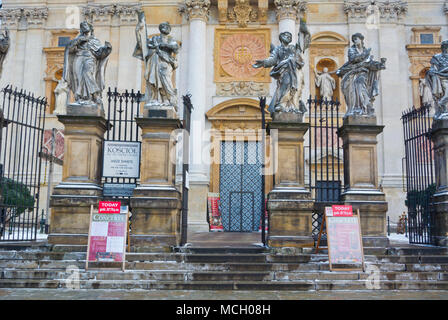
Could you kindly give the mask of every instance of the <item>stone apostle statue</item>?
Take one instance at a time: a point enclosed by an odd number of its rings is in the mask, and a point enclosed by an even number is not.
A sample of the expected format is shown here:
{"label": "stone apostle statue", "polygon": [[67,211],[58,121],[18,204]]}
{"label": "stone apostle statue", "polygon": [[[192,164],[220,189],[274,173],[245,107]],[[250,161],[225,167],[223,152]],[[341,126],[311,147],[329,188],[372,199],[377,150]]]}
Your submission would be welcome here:
{"label": "stone apostle statue", "polygon": [[431,89],[428,84],[426,80],[427,79],[420,79],[419,82],[419,94],[421,98],[421,101],[422,105],[428,105],[432,106],[434,105],[434,101]]}
{"label": "stone apostle statue", "polygon": [[334,91],[336,88],[336,83],[335,79],[331,76],[328,70],[329,69],[325,67],[324,69],[323,67],[323,72],[319,74],[316,70],[315,68],[314,70],[315,76],[315,80],[316,88],[317,86],[320,90],[320,94],[321,98],[325,100],[330,101],[332,100]]}
{"label": "stone apostle statue", "polygon": [[448,119],[448,40],[444,40],[441,45],[442,53],[434,55],[431,60],[431,66],[430,70],[426,73],[426,80],[428,84],[431,89],[433,97],[435,104],[435,119]]}
{"label": "stone apostle statue", "polygon": [[66,107],[68,99],[69,91],[68,85],[64,79],[62,79],[58,81],[58,85],[56,87],[54,91],[55,97],[55,108],[54,113],[59,114],[65,114],[66,112]]}
{"label": "stone apostle statue", "polygon": [[370,53],[372,49],[364,47],[364,35],[357,33],[352,36],[353,45],[349,48],[348,55],[348,61],[341,68],[336,71],[337,75],[342,78],[341,83],[341,87],[347,106],[347,112],[344,117],[352,115],[374,116],[375,111],[373,105],[375,98],[378,94],[379,70],[385,70],[386,59],[382,57],[381,61],[375,61]]}
{"label": "stone apostle statue", "polygon": [[280,45],[275,48],[272,44],[270,57],[264,60],[257,60],[253,67],[256,68],[264,67],[266,68],[273,67],[270,73],[271,77],[277,80],[277,87],[274,95],[269,105],[269,112],[290,112],[304,114],[306,111],[305,105],[301,100],[302,91],[304,87],[304,74],[302,69],[305,64],[303,55],[310,44],[311,36],[305,24],[302,19],[299,34],[299,40],[296,45],[291,45],[292,35],[290,32],[283,32],[279,34]]}
{"label": "stone apostle statue", "polygon": [[65,56],[63,74],[63,78],[67,83],[74,95],[75,103],[73,105],[96,107],[103,109],[102,102],[102,92],[105,86],[104,80],[105,78],[105,73],[108,57],[112,51],[112,47],[110,43],[106,41],[103,47],[99,40],[93,36],[93,26],[89,23],[85,21],[80,24],[80,34],[69,43],[65,50]]}
{"label": "stone apostle statue", "polygon": [[159,24],[160,35],[155,36],[148,38],[146,26],[145,16],[142,11],[139,15],[139,21],[136,28],[136,34],[137,42],[133,56],[144,61],[145,69],[144,77],[146,81],[145,103],[145,107],[151,108],[172,107],[177,111],[177,91],[174,87],[172,81],[173,73],[177,66],[177,60],[175,56],[179,49],[179,44],[169,35],[171,31],[171,25],[167,22]]}
{"label": "stone apostle statue", "polygon": [[6,31],[2,34],[0,34],[0,79],[1,77],[3,68],[3,64],[10,46],[9,30],[7,29],[4,30]]}

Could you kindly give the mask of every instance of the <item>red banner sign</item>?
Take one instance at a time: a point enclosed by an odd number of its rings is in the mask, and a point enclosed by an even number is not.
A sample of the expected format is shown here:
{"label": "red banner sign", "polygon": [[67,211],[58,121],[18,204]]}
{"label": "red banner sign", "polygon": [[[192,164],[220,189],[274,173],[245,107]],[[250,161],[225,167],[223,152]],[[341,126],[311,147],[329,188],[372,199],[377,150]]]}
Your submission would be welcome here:
{"label": "red banner sign", "polygon": [[352,207],[351,205],[332,205],[333,216],[336,217],[349,217],[353,216],[353,212]]}
{"label": "red banner sign", "polygon": [[98,213],[103,214],[119,214],[120,212],[120,207],[121,203],[119,202],[101,201],[100,200],[99,205]]}

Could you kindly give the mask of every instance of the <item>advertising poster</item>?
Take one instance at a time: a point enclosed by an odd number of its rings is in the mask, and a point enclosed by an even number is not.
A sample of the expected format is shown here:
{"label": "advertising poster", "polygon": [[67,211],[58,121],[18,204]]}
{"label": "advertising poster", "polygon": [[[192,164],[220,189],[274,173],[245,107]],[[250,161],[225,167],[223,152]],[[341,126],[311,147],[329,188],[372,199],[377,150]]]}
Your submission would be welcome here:
{"label": "advertising poster", "polygon": [[220,198],[218,193],[209,193],[208,196],[207,207],[209,218],[209,225],[210,231],[217,232],[215,231],[219,232],[224,231],[223,227],[221,214],[219,208],[219,206]]}
{"label": "advertising poster", "polygon": [[91,217],[89,233],[88,250],[87,254],[88,258],[86,264],[89,262],[125,262],[125,252],[127,231],[128,219],[128,206],[121,206],[121,202],[114,202],[100,201],[97,212],[91,212]]}

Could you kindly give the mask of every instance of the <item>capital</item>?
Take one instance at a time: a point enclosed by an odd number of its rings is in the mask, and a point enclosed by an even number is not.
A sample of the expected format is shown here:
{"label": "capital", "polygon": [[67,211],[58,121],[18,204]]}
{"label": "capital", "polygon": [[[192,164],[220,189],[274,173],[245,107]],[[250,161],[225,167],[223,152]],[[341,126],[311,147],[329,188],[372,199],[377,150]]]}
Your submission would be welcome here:
{"label": "capital", "polygon": [[274,0],[275,5],[277,9],[277,18],[278,20],[287,19],[293,19],[295,20],[303,16],[306,11],[307,5],[306,1],[294,0]]}
{"label": "capital", "polygon": [[206,21],[208,20],[210,4],[211,4],[210,0],[185,0],[185,6],[181,11],[186,14],[187,19],[189,20],[196,19],[200,19]]}

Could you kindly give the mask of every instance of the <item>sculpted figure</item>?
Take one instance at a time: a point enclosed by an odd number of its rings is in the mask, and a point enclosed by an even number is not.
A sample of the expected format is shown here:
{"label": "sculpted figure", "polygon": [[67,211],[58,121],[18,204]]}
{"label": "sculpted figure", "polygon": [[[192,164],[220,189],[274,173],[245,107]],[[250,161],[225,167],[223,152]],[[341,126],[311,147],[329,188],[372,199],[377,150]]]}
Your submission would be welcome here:
{"label": "sculpted figure", "polygon": [[277,88],[268,109],[271,112],[291,112],[303,114],[307,111],[304,104],[301,100],[302,91],[304,86],[304,74],[302,69],[305,64],[303,54],[309,48],[311,37],[305,23],[301,21],[299,36],[299,40],[296,45],[291,45],[292,35],[290,32],[283,32],[279,35],[280,45],[275,47],[271,44],[271,54],[267,59],[261,60],[257,60],[253,67],[258,68],[263,67],[268,68],[273,67],[270,73],[271,77],[277,80]]}
{"label": "sculpted figure", "polygon": [[336,82],[334,78],[332,77],[328,71],[327,67],[323,68],[323,72],[319,74],[316,70],[317,69],[314,69],[315,77],[315,81],[316,87],[320,88],[320,95],[322,99],[330,101],[332,100],[334,91],[336,88]]}
{"label": "sculpted figure", "polygon": [[347,112],[345,116],[354,115],[374,116],[374,110],[373,105],[375,98],[378,94],[379,70],[385,70],[386,59],[381,57],[381,61],[375,61],[371,54],[371,48],[364,48],[364,35],[357,33],[352,36],[353,45],[349,48],[348,55],[348,61],[341,68],[336,71],[337,75],[342,78],[341,83],[341,87],[347,106]]}
{"label": "sculpted figure", "polygon": [[145,69],[144,77],[146,81],[145,106],[173,106],[177,111],[177,91],[174,87],[172,82],[173,72],[177,67],[177,60],[174,55],[179,51],[179,44],[169,35],[171,31],[171,27],[167,21],[159,25],[160,35],[148,38],[144,13],[139,13],[139,22],[136,28],[136,32],[137,44],[133,56],[144,61]]}
{"label": "sculpted figure", "polygon": [[422,105],[428,104],[432,106],[434,105],[434,101],[431,89],[426,81],[426,79],[420,79],[419,82],[419,92],[421,99]]}
{"label": "sculpted figure", "polygon": [[54,113],[59,114],[65,114],[66,112],[66,106],[68,98],[69,91],[68,84],[64,81],[66,80],[62,79],[58,81],[58,85],[56,87],[54,91],[55,97],[55,108]]}
{"label": "sculpted figure", "polygon": [[102,92],[105,86],[104,81],[107,61],[112,49],[111,44],[106,41],[103,47],[100,42],[93,34],[93,26],[89,23],[85,21],[80,24],[80,34],[69,43],[65,50],[65,57],[63,74],[63,78],[67,83],[74,95],[75,100],[75,104],[84,105],[98,106],[102,108]]}
{"label": "sculpted figure", "polygon": [[0,78],[1,78],[4,60],[5,60],[7,53],[9,49],[10,44],[9,31],[7,28],[4,33],[5,34],[0,34]]}
{"label": "sculpted figure", "polygon": [[426,80],[428,84],[431,89],[435,105],[435,119],[444,119],[448,118],[448,49],[448,40],[444,40],[441,45],[442,53],[434,55],[431,60],[431,67],[428,71],[426,75]]}

